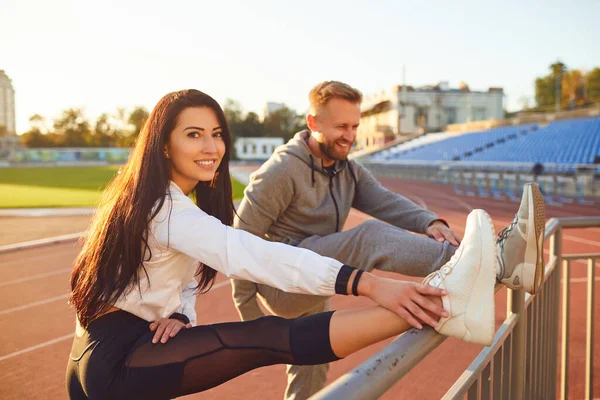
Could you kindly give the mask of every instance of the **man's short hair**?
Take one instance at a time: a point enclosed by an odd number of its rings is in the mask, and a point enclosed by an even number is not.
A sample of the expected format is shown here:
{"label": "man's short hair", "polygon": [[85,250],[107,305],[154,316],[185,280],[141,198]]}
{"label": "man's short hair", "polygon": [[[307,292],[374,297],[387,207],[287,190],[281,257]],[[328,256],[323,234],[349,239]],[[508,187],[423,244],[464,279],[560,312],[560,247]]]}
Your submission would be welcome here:
{"label": "man's short hair", "polygon": [[362,100],[362,93],[358,90],[342,82],[336,81],[325,81],[318,84],[310,91],[309,96],[310,112],[315,114],[319,107],[326,105],[331,99],[336,98],[343,99],[353,103],[361,104]]}

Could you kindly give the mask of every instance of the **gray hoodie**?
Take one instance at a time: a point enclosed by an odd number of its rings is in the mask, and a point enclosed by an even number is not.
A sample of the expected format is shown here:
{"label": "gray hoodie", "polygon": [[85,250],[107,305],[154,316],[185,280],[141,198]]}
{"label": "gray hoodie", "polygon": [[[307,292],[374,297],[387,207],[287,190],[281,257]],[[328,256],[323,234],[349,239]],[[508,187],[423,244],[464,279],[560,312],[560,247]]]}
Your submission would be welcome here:
{"label": "gray hoodie", "polygon": [[239,218],[235,218],[234,227],[245,230],[265,239],[296,245],[312,235],[323,236],[337,232],[342,229],[352,207],[403,229],[424,234],[429,225],[440,217],[418,206],[406,198],[384,188],[364,167],[352,160],[344,161],[337,161],[329,171],[324,168],[322,160],[312,155],[307,143],[310,132],[306,130],[298,133],[288,143],[277,148],[272,156],[251,177],[238,211]]}

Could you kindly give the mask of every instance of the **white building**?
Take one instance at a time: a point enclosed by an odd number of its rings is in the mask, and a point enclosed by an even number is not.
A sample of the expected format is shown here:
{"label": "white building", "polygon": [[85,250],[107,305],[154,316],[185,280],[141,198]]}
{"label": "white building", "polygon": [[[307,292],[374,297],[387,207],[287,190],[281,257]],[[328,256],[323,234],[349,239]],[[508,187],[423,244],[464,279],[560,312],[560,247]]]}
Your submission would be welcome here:
{"label": "white building", "polygon": [[410,86],[394,86],[391,90],[365,96],[361,108],[361,122],[357,137],[357,149],[372,147],[394,139],[401,135],[425,132],[442,132],[447,125],[481,120],[498,119],[504,119],[503,103],[504,97],[503,88],[490,88],[486,91],[471,91],[466,84],[462,83],[459,88],[451,89],[446,81],[433,86],[427,86],[415,88]]}
{"label": "white building", "polygon": [[285,103],[267,102],[265,105],[263,112],[263,120],[265,119],[271,114],[286,107]]}
{"label": "white building", "polygon": [[0,70],[0,125],[5,127],[8,134],[12,135],[16,134],[15,115],[15,92],[10,78],[5,74],[4,70]]}
{"label": "white building", "polygon": [[241,137],[236,139],[234,147],[235,146],[237,158],[241,160],[267,160],[278,146],[283,145],[284,141],[283,138],[274,138],[252,137],[245,138]]}

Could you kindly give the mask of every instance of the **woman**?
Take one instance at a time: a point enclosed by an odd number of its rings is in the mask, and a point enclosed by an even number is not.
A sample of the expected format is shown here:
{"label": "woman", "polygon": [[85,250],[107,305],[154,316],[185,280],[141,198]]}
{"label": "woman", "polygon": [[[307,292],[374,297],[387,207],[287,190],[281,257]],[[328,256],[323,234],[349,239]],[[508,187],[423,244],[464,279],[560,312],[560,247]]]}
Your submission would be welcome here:
{"label": "woman", "polygon": [[[446,273],[436,273],[427,280],[437,287],[380,278],[303,249],[265,241],[247,233],[230,228],[234,211],[228,165],[231,149],[231,137],[222,109],[210,96],[194,89],[167,94],[152,111],[128,162],[106,190],[71,276],[71,302],[77,310],[77,329],[67,369],[67,389],[71,399],[118,398],[165,399],[206,390],[257,367],[279,363],[292,364],[320,364],[338,359],[368,345],[408,330],[412,324],[418,327],[424,322],[436,327],[438,316],[446,322],[454,318],[441,306],[451,304],[453,295],[471,296],[474,286],[484,287],[485,301],[477,302],[492,318],[491,331],[488,317],[475,319],[475,324],[456,336],[488,344],[493,334],[493,281],[495,261],[459,265],[458,258],[449,262],[445,271],[455,269],[459,278],[464,268],[477,272],[477,282],[468,281],[463,291],[461,278],[450,288]],[[332,312],[291,320],[267,316],[256,321],[195,326],[195,293],[208,291],[218,270],[228,276],[267,284],[286,291],[319,295],[350,294],[368,296],[381,306]],[[493,238],[493,228],[482,211],[469,216],[463,252],[476,251],[468,247],[470,235]],[[412,296],[411,316],[399,306],[402,296]],[[465,332],[482,330],[482,337],[470,337]],[[466,312],[447,307],[455,316]],[[189,197],[194,194],[196,205]]]}

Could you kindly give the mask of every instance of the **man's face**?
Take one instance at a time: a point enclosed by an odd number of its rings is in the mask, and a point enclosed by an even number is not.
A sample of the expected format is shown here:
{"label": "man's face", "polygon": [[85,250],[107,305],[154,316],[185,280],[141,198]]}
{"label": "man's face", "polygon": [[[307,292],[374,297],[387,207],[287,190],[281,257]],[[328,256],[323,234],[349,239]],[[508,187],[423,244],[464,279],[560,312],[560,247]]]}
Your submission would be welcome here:
{"label": "man's face", "polygon": [[332,161],[339,160],[346,160],[352,146],[356,139],[357,129],[360,122],[360,104],[337,98],[333,98],[325,105],[320,107],[317,111],[315,117],[315,125],[312,136],[317,140],[320,149],[324,156]]}

